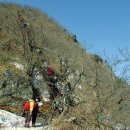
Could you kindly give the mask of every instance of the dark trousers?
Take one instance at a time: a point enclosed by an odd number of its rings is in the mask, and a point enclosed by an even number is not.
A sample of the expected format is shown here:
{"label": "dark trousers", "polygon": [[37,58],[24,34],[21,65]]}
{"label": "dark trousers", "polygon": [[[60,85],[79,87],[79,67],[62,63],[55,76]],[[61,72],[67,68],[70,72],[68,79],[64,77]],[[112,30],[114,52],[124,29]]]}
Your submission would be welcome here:
{"label": "dark trousers", "polygon": [[32,124],[34,124],[35,126],[37,115],[37,113],[32,113]]}

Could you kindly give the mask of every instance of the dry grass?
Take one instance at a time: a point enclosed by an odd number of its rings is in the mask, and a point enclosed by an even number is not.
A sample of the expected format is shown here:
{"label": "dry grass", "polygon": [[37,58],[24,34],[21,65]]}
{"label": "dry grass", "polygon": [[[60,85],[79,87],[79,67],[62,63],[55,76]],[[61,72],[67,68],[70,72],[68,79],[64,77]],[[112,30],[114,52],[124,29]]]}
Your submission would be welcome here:
{"label": "dry grass", "polygon": [[[46,61],[50,67],[51,65],[57,73],[61,76],[60,69],[61,66],[60,61],[60,57],[69,62],[69,67],[74,74],[77,70],[81,73],[83,73],[81,80],[79,83],[82,87],[82,89],[77,89],[73,92],[77,95],[84,98],[85,103],[72,107],[69,112],[64,118],[76,117],[76,122],[66,122],[58,121],[56,125],[59,130],[79,130],[84,128],[79,125],[80,120],[85,119],[81,124],[91,128],[93,128],[93,124],[95,124],[97,116],[94,116],[100,112],[100,104],[103,108],[103,110],[109,109],[113,115],[111,123],[112,124],[122,116],[117,116],[120,112],[121,111],[117,108],[122,107],[121,112],[123,113],[122,115],[126,116],[124,108],[126,108],[127,114],[129,115],[128,111],[129,105],[128,101],[129,97],[129,93],[127,93],[128,98],[118,105],[118,102],[123,94],[125,84],[121,82],[118,82],[117,78],[113,75],[110,68],[104,62],[100,57],[96,55],[92,55],[86,52],[79,44],[79,43],[74,41],[73,35],[68,32],[57,23],[53,19],[48,17],[45,13],[40,12],[39,10],[28,7],[19,6],[15,4],[1,3],[0,6],[0,17],[1,21],[0,28],[0,40],[1,38],[0,47],[0,75],[2,75],[6,70],[10,70],[19,77],[21,73],[19,69],[12,65],[10,65],[10,62],[17,62],[22,64],[26,66],[24,72],[22,72],[25,77],[24,82],[28,82],[29,78],[27,74],[27,70],[31,70],[34,64],[38,66],[40,71],[44,61]],[[19,11],[21,12],[25,20],[28,24],[28,27],[32,32],[31,38],[33,39],[33,43],[35,47],[34,51],[30,51],[30,46],[25,42],[19,25],[17,19],[17,12]],[[22,107],[21,105],[18,109],[17,106],[10,107],[6,105],[4,106],[0,106],[0,108],[10,111],[20,113]],[[43,103],[43,107],[40,108],[42,113],[47,113],[51,112],[51,103]],[[9,103],[10,100],[1,101],[2,102]],[[38,48],[41,52],[39,55]],[[128,118],[127,122],[130,124]],[[123,103],[125,107],[122,106]],[[13,99],[15,102],[17,101]]]}

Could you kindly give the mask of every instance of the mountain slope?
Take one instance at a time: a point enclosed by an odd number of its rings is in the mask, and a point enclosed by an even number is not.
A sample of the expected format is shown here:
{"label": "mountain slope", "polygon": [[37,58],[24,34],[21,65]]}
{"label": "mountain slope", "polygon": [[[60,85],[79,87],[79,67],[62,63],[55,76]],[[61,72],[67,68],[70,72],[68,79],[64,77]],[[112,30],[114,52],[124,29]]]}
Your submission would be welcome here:
{"label": "mountain slope", "polygon": [[[33,95],[39,98],[43,103],[45,96],[45,91],[49,92],[49,88],[50,82],[46,73],[46,70],[48,66],[52,67],[60,85],[60,89],[64,90],[64,88],[67,84],[69,82],[73,90],[72,93],[73,93],[70,97],[73,102],[71,105],[62,104],[65,111],[62,113],[57,113],[53,118],[52,122],[60,129],[64,129],[64,127],[68,127],[68,129],[98,129],[99,126],[105,128],[112,129],[116,127],[119,123],[125,125],[129,128],[130,120],[129,105],[130,95],[130,90],[127,84],[121,80],[116,77],[113,73],[111,67],[97,55],[90,54],[82,48],[74,35],[68,32],[60,26],[53,20],[43,13],[38,10],[28,7],[23,7],[19,5],[12,4],[8,4],[0,3],[0,16],[1,20],[0,29],[0,37],[1,41],[0,46],[0,90],[0,108],[13,112],[21,115],[22,110],[22,106],[25,100]],[[55,99],[59,98],[63,99],[65,97],[57,95],[50,103],[45,103],[41,109],[41,118],[45,112],[50,119],[53,112],[51,109],[52,103]]]}

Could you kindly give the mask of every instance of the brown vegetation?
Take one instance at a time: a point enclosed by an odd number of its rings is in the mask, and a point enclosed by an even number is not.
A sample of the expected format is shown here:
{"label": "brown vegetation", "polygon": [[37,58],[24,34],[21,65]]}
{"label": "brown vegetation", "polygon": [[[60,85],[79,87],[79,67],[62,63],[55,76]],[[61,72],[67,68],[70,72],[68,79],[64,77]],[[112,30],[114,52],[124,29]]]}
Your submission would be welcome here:
{"label": "brown vegetation", "polygon": [[[37,96],[40,98],[44,105],[40,108],[41,116],[49,116],[51,123],[54,123],[58,130],[65,130],[69,129],[80,130],[99,129],[103,126],[104,130],[108,129],[112,129],[117,121],[121,121],[130,127],[129,104],[130,97],[129,94],[130,91],[127,84],[120,79],[116,77],[112,71],[111,67],[106,64],[98,55],[93,55],[86,52],[79,44],[75,37],[66,31],[53,20],[43,13],[38,10],[28,7],[23,7],[18,5],[12,4],[8,4],[0,3],[0,16],[1,20],[0,31],[0,37],[1,41],[0,46],[0,76],[1,80],[0,97],[0,109],[3,109],[20,114],[21,114],[23,102],[26,100],[27,96],[31,96],[34,92],[34,86],[31,78],[35,75],[39,75],[42,77],[36,97]],[[53,68],[59,79],[63,88],[69,80],[73,90],[74,95],[73,100],[79,101],[79,102],[69,106],[63,106],[67,109],[61,114],[58,113],[55,117],[52,108],[52,102],[45,103],[42,98],[42,94],[48,87],[48,82],[46,76],[45,67],[45,63]],[[104,119],[109,112],[110,118],[108,122]],[[20,64],[24,68],[17,67],[15,63]],[[102,119],[102,113],[105,116]],[[24,23],[24,27],[20,25]],[[21,19],[23,20],[21,24]]]}

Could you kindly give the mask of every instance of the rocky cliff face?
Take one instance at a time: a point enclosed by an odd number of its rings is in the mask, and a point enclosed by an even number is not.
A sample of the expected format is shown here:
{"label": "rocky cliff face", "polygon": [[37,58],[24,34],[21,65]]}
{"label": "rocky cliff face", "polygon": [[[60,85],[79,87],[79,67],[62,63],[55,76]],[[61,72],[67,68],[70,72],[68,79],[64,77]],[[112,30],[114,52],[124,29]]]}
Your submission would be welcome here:
{"label": "rocky cliff face", "polygon": [[[1,3],[0,8],[0,15],[1,19],[0,32],[1,41],[0,48],[0,88],[0,108],[19,114],[21,114],[23,104],[26,99],[34,96],[44,102],[46,98],[50,100],[41,108],[41,117],[45,112],[58,129],[62,129],[65,127],[72,129],[98,129],[102,127],[105,129],[118,129],[115,127],[129,127],[130,121],[129,110],[130,90],[128,86],[114,75],[110,67],[97,55],[87,53],[79,44],[77,40],[69,33],[46,15],[35,9],[11,4],[5,4]],[[48,73],[48,69],[50,66],[53,70],[53,74],[49,77]],[[70,86],[71,90],[66,94],[66,87]]]}

